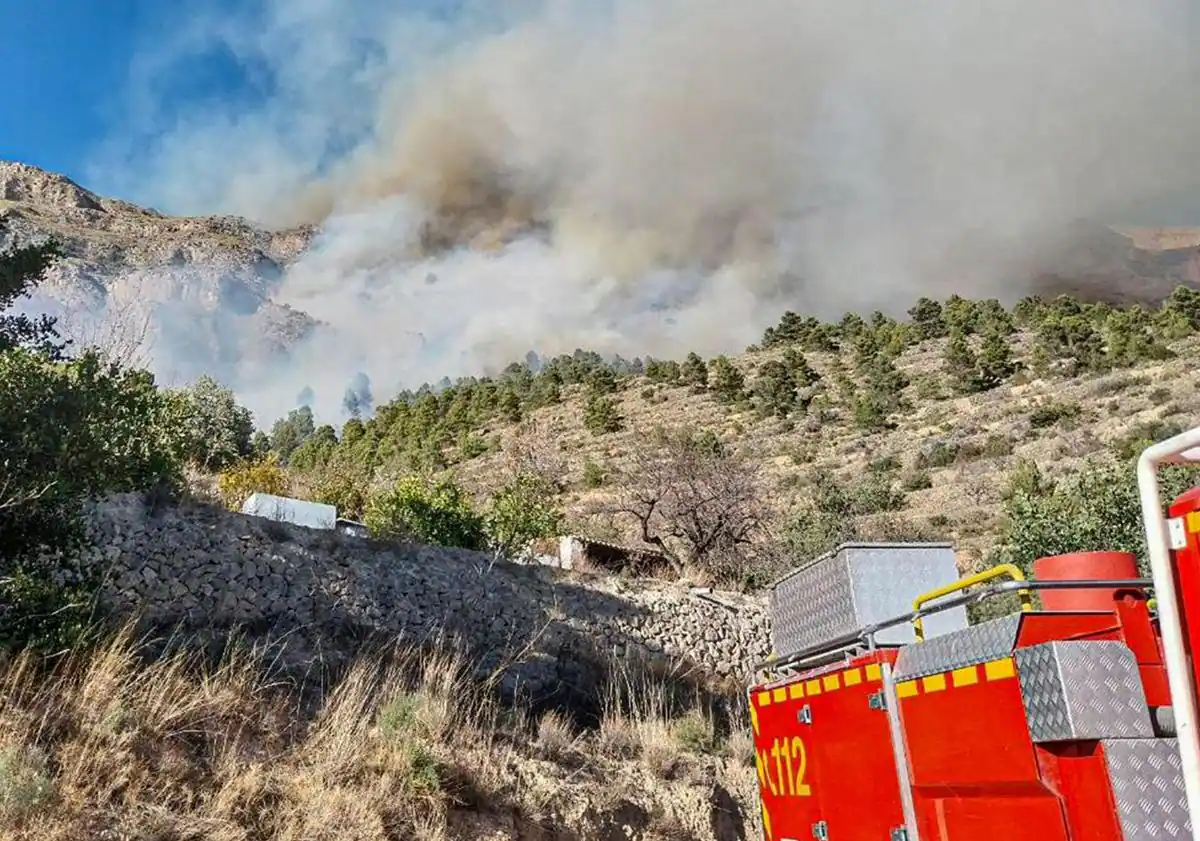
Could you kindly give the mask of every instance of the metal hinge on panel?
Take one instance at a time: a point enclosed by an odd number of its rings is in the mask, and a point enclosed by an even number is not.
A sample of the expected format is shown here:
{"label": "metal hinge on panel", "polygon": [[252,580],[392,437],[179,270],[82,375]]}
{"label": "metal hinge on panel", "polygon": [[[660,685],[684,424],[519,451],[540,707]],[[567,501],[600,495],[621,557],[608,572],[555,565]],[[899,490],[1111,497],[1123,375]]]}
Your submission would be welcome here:
{"label": "metal hinge on panel", "polygon": [[828,837],[828,827],[826,822],[820,821],[812,825],[812,831],[813,837],[819,841],[827,841]]}
{"label": "metal hinge on panel", "polygon": [[869,708],[873,710],[887,710],[885,696],[882,690],[880,690],[868,696]]}
{"label": "metal hinge on panel", "polygon": [[890,841],[908,841],[908,833],[906,829],[902,827],[892,828],[890,835]]}
{"label": "metal hinge on panel", "polygon": [[1168,532],[1170,548],[1177,550],[1187,548],[1187,534],[1184,521],[1181,517],[1167,519]]}
{"label": "metal hinge on panel", "polygon": [[797,713],[797,722],[804,724],[812,724],[812,714],[811,707],[806,704]]}

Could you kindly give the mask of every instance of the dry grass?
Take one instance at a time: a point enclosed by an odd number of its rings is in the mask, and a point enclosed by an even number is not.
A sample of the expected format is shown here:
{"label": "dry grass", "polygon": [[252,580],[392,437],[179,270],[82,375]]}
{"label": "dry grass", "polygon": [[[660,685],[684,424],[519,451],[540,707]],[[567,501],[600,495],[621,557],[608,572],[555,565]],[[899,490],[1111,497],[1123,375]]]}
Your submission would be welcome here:
{"label": "dry grass", "polygon": [[[611,681],[604,697],[605,716],[598,729],[582,730],[559,710],[534,717],[500,705],[459,656],[414,650],[357,662],[311,710],[286,686],[268,684],[255,657],[235,654],[215,668],[181,654],[149,663],[127,633],[95,652],[49,668],[29,656],[18,656],[0,668],[0,837],[7,839],[153,839],[157,841],[379,841],[521,836],[521,826],[563,826],[605,807],[640,798],[648,820],[633,837],[676,837],[679,825],[690,825],[688,837],[704,837],[694,811],[705,795],[688,791],[689,770],[724,768],[714,716],[692,704],[666,679],[637,678],[627,670]],[[741,764],[729,763],[740,787]],[[678,791],[665,781],[680,778]]]}
{"label": "dry grass", "polygon": [[[1140,425],[1176,418],[1185,425],[1200,407],[1200,374],[1195,367],[1200,341],[1193,337],[1173,343],[1174,359],[1104,375],[1040,379],[1024,373],[1012,383],[983,394],[955,397],[942,370],[943,341],[927,342],[904,353],[896,365],[912,382],[904,392],[913,409],[898,416],[895,429],[866,433],[853,424],[851,413],[838,403],[832,354],[806,354],[831,388],[830,404],[785,422],[756,416],[743,408],[721,406],[711,395],[691,393],[687,387],[654,386],[655,400],[641,396],[648,384],[641,378],[632,380],[616,395],[627,426],[618,433],[596,437],[583,430],[582,390],[567,389],[562,403],[532,413],[540,428],[555,431],[566,467],[567,491],[561,500],[576,530],[601,539],[637,543],[636,522],[597,514],[626,482],[636,454],[653,428],[691,426],[713,430],[762,464],[776,514],[784,518],[807,501],[812,476],[829,473],[848,486],[862,479],[872,462],[889,458],[899,466],[887,475],[896,486],[925,473],[929,483],[907,490],[903,508],[892,517],[893,531],[926,533],[931,538],[951,540],[965,552],[987,551],[999,531],[998,494],[1018,460],[1034,461],[1052,476],[1075,470],[1088,457],[1099,455]],[[461,476],[473,486],[498,469],[503,453],[491,453],[458,466]],[[731,359],[751,381],[757,365],[780,355],[779,350],[751,352]],[[962,448],[957,458],[921,470],[922,454],[947,443]],[[601,487],[589,487],[583,474],[588,463],[600,466],[607,477]],[[515,428],[499,425],[484,432],[507,442],[516,435]],[[881,524],[866,517],[859,525],[869,533]],[[1016,337],[1027,358],[1029,336]]]}

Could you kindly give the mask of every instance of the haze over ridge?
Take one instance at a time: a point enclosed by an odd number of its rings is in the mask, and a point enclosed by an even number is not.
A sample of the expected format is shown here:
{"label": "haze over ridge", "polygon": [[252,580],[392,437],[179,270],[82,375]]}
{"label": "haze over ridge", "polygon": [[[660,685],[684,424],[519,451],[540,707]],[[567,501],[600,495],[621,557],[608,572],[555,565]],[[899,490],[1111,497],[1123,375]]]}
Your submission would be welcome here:
{"label": "haze over ridge", "polygon": [[519,3],[447,20],[394,10],[394,3],[363,2],[348,10],[329,0],[267,0],[253,20],[202,21],[134,66],[145,72],[219,43],[271,79],[271,95],[251,104],[208,105],[171,127],[157,122],[152,87],[134,88],[129,137],[155,137],[150,154],[126,155],[114,144],[98,160],[123,190],[173,209],[236,212],[275,226],[319,221],[323,231],[283,280],[275,296],[332,325],[280,370],[237,371],[239,390],[269,390],[281,407],[305,384],[335,402],[354,371],[365,371],[385,390],[518,357],[531,347],[551,353],[580,347],[657,355],[738,350],[787,307],[833,316],[849,307],[896,309],[920,294],[971,293],[1015,297],[1023,280],[1055,254],[1062,225],[1081,218],[1120,222],[1128,211],[1197,183],[1193,150],[1200,135],[1194,4],[1185,0],[954,3],[944,0],[889,4],[859,0],[835,3],[595,0]]}

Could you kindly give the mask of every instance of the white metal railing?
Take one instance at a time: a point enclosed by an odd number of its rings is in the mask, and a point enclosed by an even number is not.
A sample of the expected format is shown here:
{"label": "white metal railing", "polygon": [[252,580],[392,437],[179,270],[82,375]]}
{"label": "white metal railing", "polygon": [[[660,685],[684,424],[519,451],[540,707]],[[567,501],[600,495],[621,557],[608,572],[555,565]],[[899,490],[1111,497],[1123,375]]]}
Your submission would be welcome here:
{"label": "white metal railing", "polygon": [[1200,841],[1200,735],[1197,731],[1197,706],[1191,666],[1183,636],[1181,616],[1182,610],[1176,589],[1172,566],[1169,526],[1163,512],[1157,471],[1161,465],[1200,462],[1200,426],[1148,447],[1138,459],[1137,479],[1149,559],[1154,586],[1170,691],[1175,720],[1193,841]]}

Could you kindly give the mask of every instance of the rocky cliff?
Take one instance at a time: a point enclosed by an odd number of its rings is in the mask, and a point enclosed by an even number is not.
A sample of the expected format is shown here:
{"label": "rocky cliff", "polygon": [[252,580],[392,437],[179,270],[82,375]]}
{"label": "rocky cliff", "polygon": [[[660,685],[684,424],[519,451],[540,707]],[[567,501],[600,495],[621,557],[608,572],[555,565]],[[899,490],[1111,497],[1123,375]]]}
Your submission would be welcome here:
{"label": "rocky cliff", "polygon": [[275,303],[270,298],[288,265],[307,247],[316,231],[310,227],[268,232],[242,219],[223,216],[173,218],[125,201],[97,196],[63,176],[18,163],[0,162],[0,250],[9,243],[24,244],[52,235],[62,244],[65,257],[50,270],[32,305],[62,316],[66,334],[136,352],[135,346],[152,347],[155,341],[170,341],[179,360],[196,359],[195,367],[168,373],[188,380],[225,360],[247,357],[266,360],[285,352],[317,324],[309,315]]}

